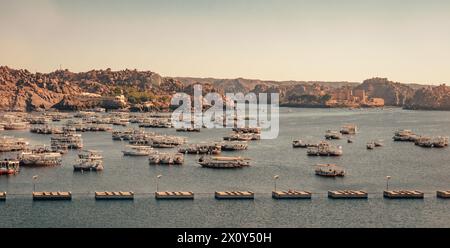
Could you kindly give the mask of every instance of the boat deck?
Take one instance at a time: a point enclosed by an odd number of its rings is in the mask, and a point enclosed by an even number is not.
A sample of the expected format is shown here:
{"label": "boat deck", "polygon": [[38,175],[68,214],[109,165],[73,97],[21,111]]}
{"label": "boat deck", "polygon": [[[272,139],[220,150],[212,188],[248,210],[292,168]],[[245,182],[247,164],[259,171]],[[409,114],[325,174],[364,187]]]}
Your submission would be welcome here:
{"label": "boat deck", "polygon": [[385,191],[384,190],[383,195],[385,198],[398,199],[423,199],[424,197],[424,193],[420,191],[414,190],[397,190],[395,191]]}
{"label": "boat deck", "polygon": [[288,191],[272,191],[272,198],[277,199],[311,199],[312,193],[307,191],[300,191],[294,190],[290,190]]}
{"label": "boat deck", "polygon": [[360,190],[338,190],[334,191],[328,191],[328,196],[329,198],[338,199],[367,199],[368,197],[368,193],[364,191]]}
{"label": "boat deck", "polygon": [[98,200],[133,200],[134,198],[134,192],[130,191],[119,191],[115,192],[105,191],[101,191],[99,192],[95,192],[95,199]]}
{"label": "boat deck", "polygon": [[70,200],[72,199],[72,195],[71,192],[32,192],[33,200]]}
{"label": "boat deck", "polygon": [[215,198],[218,199],[254,199],[254,193],[250,191],[227,191],[217,192],[216,190],[215,194]]}
{"label": "boat deck", "polygon": [[438,198],[441,198],[450,199],[450,190],[445,191],[441,190],[439,192],[438,190],[436,194]]}
{"label": "boat deck", "polygon": [[163,192],[155,192],[155,198],[158,199],[194,199],[194,193],[192,192],[180,192],[182,191],[170,192],[167,191]]}

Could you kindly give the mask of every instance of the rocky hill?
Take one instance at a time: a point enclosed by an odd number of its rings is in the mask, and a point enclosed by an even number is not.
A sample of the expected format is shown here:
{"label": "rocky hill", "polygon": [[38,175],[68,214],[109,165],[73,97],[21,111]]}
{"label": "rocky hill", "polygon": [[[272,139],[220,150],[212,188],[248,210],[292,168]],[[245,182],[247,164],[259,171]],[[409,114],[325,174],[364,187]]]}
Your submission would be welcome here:
{"label": "rocky hill", "polygon": [[[374,78],[366,80],[361,84],[349,82],[265,81],[239,78],[235,79],[194,78],[179,77],[175,78],[159,76],[156,72],[131,70],[113,71],[109,69],[75,73],[64,69],[49,73],[32,73],[26,70],[17,70],[4,66],[0,66],[0,110],[13,110],[28,111],[53,108],[65,110],[78,110],[96,107],[117,108],[125,106],[114,102],[114,97],[124,94],[128,107],[132,109],[143,110],[161,110],[169,108],[172,94],[178,92],[194,93],[192,85],[198,83],[203,85],[203,93],[212,92],[226,93],[231,92],[280,93],[280,103],[285,106],[325,107],[328,100],[346,90],[365,90],[367,97],[384,99],[385,105],[394,106],[401,106],[412,109],[441,109],[450,110],[450,90],[445,86],[433,87],[417,85],[408,85],[390,81],[385,78]],[[98,97],[89,97],[93,95]]]}
{"label": "rocky hill", "polygon": [[170,95],[174,92],[183,91],[184,85],[174,79],[168,78],[164,78],[154,72],[146,71],[143,72],[134,70],[112,71],[110,69],[104,70],[95,70],[79,73],[74,73],[67,70],[61,70],[46,74],[40,73],[33,74],[26,70],[17,70],[2,66],[0,69],[0,109],[7,110],[12,110],[29,111],[39,109],[47,109],[53,107],[70,110],[99,106],[103,103],[96,98],[79,97],[83,94],[90,93],[106,96],[114,97],[123,93],[131,103],[139,103],[143,101],[155,101],[154,105],[157,109],[159,104],[166,105],[159,101],[168,101]]}
{"label": "rocky hill", "polygon": [[435,87],[427,86],[429,87],[424,87],[416,91],[413,97],[406,102],[404,108],[409,109],[434,110],[450,110],[450,87],[443,85]]}
{"label": "rocky hill", "polygon": [[407,85],[390,81],[386,78],[374,78],[363,81],[363,83],[355,87],[355,89],[360,89],[365,90],[367,95],[370,97],[379,98],[383,98],[385,102],[385,105],[394,106],[403,106],[407,100],[411,98],[414,94],[415,90],[411,87]]}

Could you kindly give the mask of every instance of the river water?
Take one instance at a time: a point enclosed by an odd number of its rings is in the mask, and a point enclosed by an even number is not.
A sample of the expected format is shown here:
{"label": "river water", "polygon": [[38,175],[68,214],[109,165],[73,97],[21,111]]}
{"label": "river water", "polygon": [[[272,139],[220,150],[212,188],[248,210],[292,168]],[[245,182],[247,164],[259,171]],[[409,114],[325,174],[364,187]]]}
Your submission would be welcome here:
{"label": "river water", "polygon": [[[73,173],[73,165],[77,153],[73,151],[66,155],[62,166],[43,168],[22,168],[18,175],[0,177],[0,191],[8,191],[8,199],[0,204],[0,227],[450,227],[450,200],[436,199],[435,190],[450,190],[450,148],[430,149],[415,146],[411,143],[393,142],[392,135],[398,129],[411,129],[417,133],[425,135],[450,135],[450,112],[408,111],[396,108],[355,110],[335,109],[280,108],[280,132],[277,139],[252,141],[247,151],[222,153],[226,155],[238,155],[251,158],[251,167],[233,170],[218,170],[202,168],[196,163],[198,156],[187,154],[184,166],[150,166],[146,157],[123,157],[121,152],[127,143],[112,140],[109,132],[83,132],[85,149],[103,150],[105,170],[101,172]],[[352,138],[354,142],[348,145],[345,139],[333,142],[343,146],[344,155],[340,157],[307,157],[305,149],[292,148],[292,140],[297,138],[320,140],[328,128],[338,130],[345,123],[356,123],[360,132]],[[199,133],[178,133],[171,129],[147,129],[160,133],[186,136],[189,143],[218,140],[231,131],[226,129],[204,129]],[[275,200],[271,198],[274,175],[279,175],[277,189],[295,189],[313,191],[312,200]],[[425,192],[425,200],[389,200],[382,197],[388,175],[392,177],[389,183],[390,189],[417,189]],[[36,191],[70,191],[74,194],[72,201],[61,201],[33,202],[31,198],[33,187],[32,175],[39,175],[36,185]],[[195,191],[195,201],[156,201],[152,193],[156,190],[156,175],[162,175],[158,188],[163,191]],[[313,165],[318,163],[335,163],[345,168],[348,175],[342,178],[324,178],[315,176]],[[354,189],[369,191],[369,200],[333,200],[326,197],[327,190]],[[95,201],[93,191],[135,191],[135,201]],[[228,191],[233,190],[250,190],[255,192],[255,200],[214,200],[214,191]],[[50,136],[30,133],[26,131],[0,131],[2,135],[10,135],[27,138],[32,144],[49,144]],[[372,150],[366,150],[366,142],[382,139],[385,146]]]}

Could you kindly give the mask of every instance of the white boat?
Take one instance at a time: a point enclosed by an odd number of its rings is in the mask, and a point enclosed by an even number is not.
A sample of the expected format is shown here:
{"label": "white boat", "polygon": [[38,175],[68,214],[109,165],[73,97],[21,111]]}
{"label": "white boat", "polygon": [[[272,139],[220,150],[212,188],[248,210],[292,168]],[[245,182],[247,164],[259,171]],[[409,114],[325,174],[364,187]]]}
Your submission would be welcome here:
{"label": "white boat", "polygon": [[131,145],[126,147],[130,148],[121,152],[124,154],[122,155],[127,156],[148,156],[148,155],[157,153],[157,151],[153,150],[154,149],[150,146],[133,146]]}

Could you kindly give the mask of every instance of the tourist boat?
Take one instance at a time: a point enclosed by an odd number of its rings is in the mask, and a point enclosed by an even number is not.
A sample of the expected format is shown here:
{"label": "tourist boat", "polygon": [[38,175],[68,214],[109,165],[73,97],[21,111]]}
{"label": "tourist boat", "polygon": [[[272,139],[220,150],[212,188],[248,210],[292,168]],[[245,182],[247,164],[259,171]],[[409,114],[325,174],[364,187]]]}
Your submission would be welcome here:
{"label": "tourist boat", "polygon": [[261,128],[257,127],[247,127],[237,128],[238,127],[231,129],[235,132],[240,133],[249,133],[260,134],[261,132]]}
{"label": "tourist boat", "polygon": [[179,132],[200,132],[201,130],[200,128],[188,127],[186,128],[177,128],[176,131]]}
{"label": "tourist boat", "polygon": [[178,152],[182,153],[195,154],[220,154],[221,152],[221,146],[216,144],[192,144],[178,148]]}
{"label": "tourist boat", "polygon": [[150,136],[145,139],[147,145],[149,145],[156,148],[173,148],[183,144],[186,142],[186,139],[182,137],[173,136],[159,135],[153,135],[155,136]]}
{"label": "tourist boat", "polygon": [[171,119],[161,118],[150,118],[148,119],[144,119],[144,121],[138,125],[139,127],[148,128],[172,128]]}
{"label": "tourist boat", "polygon": [[92,150],[84,150],[77,154],[79,159],[84,159],[99,160],[103,159],[103,157],[100,153],[100,151]]}
{"label": "tourist boat", "polygon": [[19,160],[5,159],[0,161],[0,175],[8,175],[15,174],[19,172],[19,166],[20,162]]}
{"label": "tourist boat", "polygon": [[306,142],[300,139],[298,140],[294,140],[292,144],[293,147],[296,148],[300,148],[317,147],[318,145],[318,143],[316,143]]}
{"label": "tourist boat", "polygon": [[307,148],[307,144],[302,140],[298,139],[300,140],[295,140],[292,142],[292,146],[295,148]]}
{"label": "tourist boat", "polygon": [[104,169],[103,162],[102,160],[86,159],[82,159],[84,160],[79,160],[77,164],[74,165],[74,171],[101,171]]}
{"label": "tourist boat", "polygon": [[340,156],[343,154],[342,147],[333,145],[327,142],[320,142],[317,147],[308,147],[307,150],[307,155],[312,156]]}
{"label": "tourist boat", "polygon": [[150,165],[161,164],[171,165],[172,164],[176,165],[180,165],[184,163],[184,155],[181,153],[156,153],[158,154],[153,154],[149,155],[149,163]]}
{"label": "tourist boat", "polygon": [[246,142],[235,141],[231,141],[229,142],[225,142],[221,143],[221,150],[226,151],[231,151],[244,150],[248,149],[248,143]]}
{"label": "tourist boat", "polygon": [[325,138],[328,139],[341,139],[342,136],[341,133],[333,130],[327,130],[325,134]]}
{"label": "tourist boat", "polygon": [[104,169],[102,157],[99,151],[91,150],[85,150],[78,154],[78,158],[77,163],[72,167],[74,167],[74,171],[100,171]]}
{"label": "tourist boat", "polygon": [[402,141],[411,142],[415,142],[420,136],[417,135],[410,130],[406,129],[404,129],[395,132],[393,138],[394,141]]}
{"label": "tourist boat", "polygon": [[424,136],[416,139],[414,143],[418,146],[430,148],[433,147],[440,148],[448,146],[448,137],[444,137],[440,136],[436,137],[428,137]]}
{"label": "tourist boat", "polygon": [[32,133],[43,134],[63,134],[64,132],[61,128],[53,127],[46,125],[42,126],[34,127],[30,128],[30,132]]}
{"label": "tourist boat", "polygon": [[260,134],[250,133],[238,133],[234,132],[236,133],[232,133],[228,136],[223,137],[224,140],[231,141],[247,141],[256,140],[260,140]]}
{"label": "tourist boat", "polygon": [[26,149],[26,148],[29,144],[27,141],[22,138],[17,138],[6,136],[2,136],[4,137],[0,137],[0,152],[23,151],[22,150]]}
{"label": "tourist boat", "polygon": [[81,149],[83,146],[83,141],[80,134],[73,133],[69,132],[65,132],[64,134],[55,135],[51,137],[51,146],[58,147],[67,147],[67,149]]}
{"label": "tourist boat", "polygon": [[315,170],[315,174],[320,176],[329,177],[343,177],[345,174],[345,170],[342,168],[334,164],[317,164]]}
{"label": "tourist boat", "polygon": [[375,147],[375,143],[373,142],[369,142],[366,144],[366,148],[370,150],[374,149]]}
{"label": "tourist boat", "polygon": [[50,123],[50,118],[46,117],[31,117],[33,118],[29,118],[28,121],[31,124],[46,124]]}
{"label": "tourist boat", "polygon": [[29,127],[28,123],[24,122],[7,122],[9,123],[5,123],[3,127],[5,131],[6,130],[24,130],[29,128]]}
{"label": "tourist boat", "polygon": [[33,150],[35,151],[27,152],[23,152],[20,156],[20,161],[21,165],[26,166],[32,166],[36,167],[45,166],[56,166],[61,165],[62,161],[61,154],[57,152],[44,152],[37,150]]}
{"label": "tourist boat", "polygon": [[341,135],[342,134],[349,135],[353,135],[357,133],[357,126],[354,124],[347,124],[343,126],[342,126],[340,130]]}
{"label": "tourist boat", "polygon": [[250,162],[248,160],[250,159],[239,157],[208,157],[202,156],[199,160],[198,162],[202,167],[211,168],[225,169],[230,168],[240,168],[250,166]]}
{"label": "tourist boat", "polygon": [[127,150],[122,151],[123,155],[126,156],[148,156],[148,155],[157,153],[157,151],[153,150],[154,149],[150,146],[135,146],[131,145],[126,147],[130,148]]}

